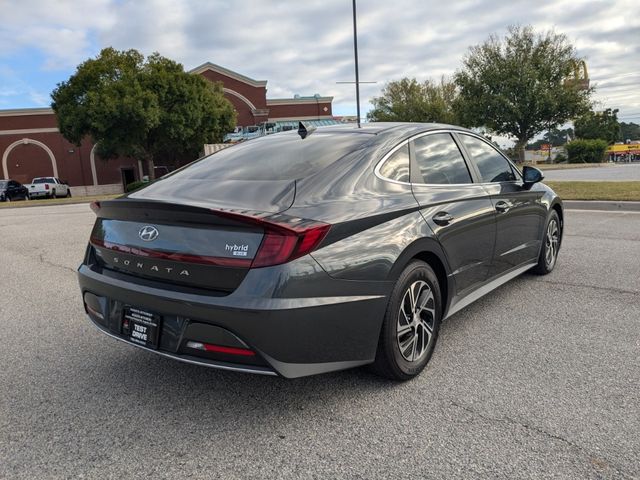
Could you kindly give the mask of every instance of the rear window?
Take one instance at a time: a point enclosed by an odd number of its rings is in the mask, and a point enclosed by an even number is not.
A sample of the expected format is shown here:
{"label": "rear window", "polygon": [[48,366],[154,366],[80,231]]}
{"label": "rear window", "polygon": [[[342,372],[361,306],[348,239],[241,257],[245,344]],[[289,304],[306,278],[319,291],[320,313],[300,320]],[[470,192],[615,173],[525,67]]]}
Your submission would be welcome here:
{"label": "rear window", "polygon": [[310,176],[325,168],[349,153],[358,149],[372,138],[370,134],[335,132],[322,132],[318,129],[302,140],[297,133],[285,133],[272,135],[248,141],[217,152],[175,173],[171,177],[182,180],[187,179],[199,180],[208,179],[249,180],[264,180],[271,181],[300,179]]}
{"label": "rear window", "polygon": [[38,178],[34,179],[32,183],[34,184],[51,183],[55,183],[54,178],[48,177],[41,177],[43,178]]}

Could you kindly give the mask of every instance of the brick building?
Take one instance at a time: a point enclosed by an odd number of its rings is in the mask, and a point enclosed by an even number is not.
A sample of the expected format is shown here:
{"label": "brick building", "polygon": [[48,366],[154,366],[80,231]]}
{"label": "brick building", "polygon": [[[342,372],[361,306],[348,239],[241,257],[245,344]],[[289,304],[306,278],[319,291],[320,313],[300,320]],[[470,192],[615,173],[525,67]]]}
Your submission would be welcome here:
{"label": "brick building", "polygon": [[[55,115],[50,108],[31,108],[27,109],[0,110],[0,152],[2,160],[0,178],[11,178],[25,184],[38,176],[56,176],[69,182],[75,194],[116,193],[121,191],[124,184],[140,179],[145,173],[146,164],[129,159],[102,161],[95,153],[94,145],[87,141],[79,147],[67,142],[58,131]],[[211,63],[206,63],[194,69],[190,73],[202,75],[205,79],[222,83],[225,96],[233,105],[237,113],[237,125],[244,127],[255,125],[302,120],[319,120],[332,119],[332,98],[322,96],[267,99],[267,81],[253,79]]]}

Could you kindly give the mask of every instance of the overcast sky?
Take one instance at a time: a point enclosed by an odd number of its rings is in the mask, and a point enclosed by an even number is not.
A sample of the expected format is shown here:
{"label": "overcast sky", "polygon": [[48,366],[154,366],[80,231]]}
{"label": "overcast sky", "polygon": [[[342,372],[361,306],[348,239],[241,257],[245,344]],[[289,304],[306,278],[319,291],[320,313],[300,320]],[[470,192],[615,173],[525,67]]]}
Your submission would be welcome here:
{"label": "overcast sky", "polygon": [[[188,69],[210,61],[258,80],[268,80],[268,97],[321,94],[334,96],[334,114],[355,114],[354,87],[335,83],[353,80],[353,56],[351,0],[244,0],[240,1],[140,0],[0,0],[0,109],[45,106],[50,102],[49,94],[56,83],[69,78],[77,64],[107,46],[123,49],[134,48],[148,54],[155,51],[181,62]],[[422,79],[451,75],[458,68],[469,46],[482,42],[492,33],[503,34],[509,24],[531,24],[538,29],[553,29],[567,35],[587,61],[591,78],[597,87],[597,98],[604,107],[619,108],[621,120],[640,122],[640,29],[638,22],[638,0],[474,1],[358,0],[359,51],[361,80],[379,82],[362,86],[362,105],[365,112],[370,108],[369,99],[377,94],[387,81],[409,75]]]}

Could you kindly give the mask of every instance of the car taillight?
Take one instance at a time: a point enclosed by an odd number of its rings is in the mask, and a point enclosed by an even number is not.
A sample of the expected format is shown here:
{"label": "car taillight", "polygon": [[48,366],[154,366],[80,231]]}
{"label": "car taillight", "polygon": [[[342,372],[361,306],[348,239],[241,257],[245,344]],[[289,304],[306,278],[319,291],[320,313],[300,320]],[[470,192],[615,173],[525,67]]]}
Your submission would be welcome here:
{"label": "car taillight", "polygon": [[47,184],[45,183],[44,187],[45,185],[45,190],[49,190],[50,187],[49,184]]}
{"label": "car taillight", "polygon": [[216,214],[227,217],[239,222],[252,224],[264,228],[264,236],[261,244],[251,264],[251,268],[255,268],[279,265],[303,256],[313,251],[326,236],[332,226],[326,223],[278,214],[264,216],[247,212],[238,213],[234,212],[214,210]]}

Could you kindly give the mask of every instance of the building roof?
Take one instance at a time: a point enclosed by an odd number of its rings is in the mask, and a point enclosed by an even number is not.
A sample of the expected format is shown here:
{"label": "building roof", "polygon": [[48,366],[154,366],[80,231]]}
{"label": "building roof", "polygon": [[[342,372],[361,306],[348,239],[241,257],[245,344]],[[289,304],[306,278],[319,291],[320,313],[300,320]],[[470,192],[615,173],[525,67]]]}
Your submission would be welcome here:
{"label": "building roof", "polygon": [[333,96],[325,97],[318,95],[316,96],[307,96],[303,97],[299,96],[295,96],[292,98],[278,98],[266,99],[267,106],[282,105],[314,104],[319,103],[331,103],[333,99]]}
{"label": "building roof", "polygon": [[211,62],[207,62],[189,71],[189,73],[201,74],[206,71],[212,71],[255,87],[266,87],[268,81],[264,80],[255,80],[251,78],[218,65]]}
{"label": "building roof", "polygon": [[48,107],[34,107],[30,108],[10,109],[0,110],[0,116],[33,115],[41,115],[52,114],[54,113],[52,109]]}

